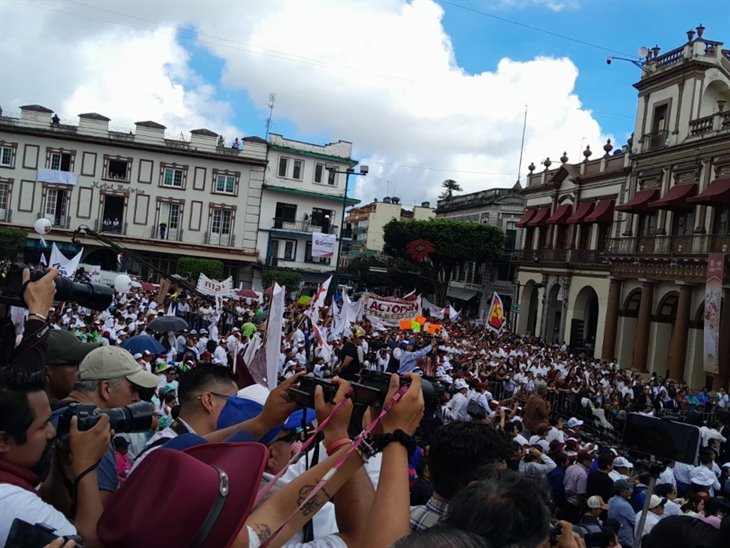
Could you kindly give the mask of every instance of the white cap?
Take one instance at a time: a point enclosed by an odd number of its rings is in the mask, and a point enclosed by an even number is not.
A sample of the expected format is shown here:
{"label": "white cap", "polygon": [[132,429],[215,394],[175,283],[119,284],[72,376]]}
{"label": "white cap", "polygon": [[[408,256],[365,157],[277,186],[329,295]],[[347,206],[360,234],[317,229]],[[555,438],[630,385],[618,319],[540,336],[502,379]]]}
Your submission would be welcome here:
{"label": "white cap", "polygon": [[620,457],[616,457],[613,461],[613,466],[617,468],[633,468],[633,464],[624,457],[618,456]]}
{"label": "white cap", "polygon": [[454,387],[458,390],[468,389],[468,385],[465,380],[460,378],[461,379],[457,379],[454,383]]}
{"label": "white cap", "polygon": [[692,470],[691,475],[691,482],[703,486],[712,486],[717,480],[717,478],[713,472],[704,466],[697,466]]}
{"label": "white cap", "polygon": [[572,417],[568,420],[567,425],[567,427],[570,428],[574,428],[574,427],[583,425],[583,421],[576,418],[576,417]]}
{"label": "white cap", "polygon": [[649,505],[649,509],[652,509],[658,506],[662,505],[666,503],[666,499],[664,499],[658,496],[653,494],[650,499]]}

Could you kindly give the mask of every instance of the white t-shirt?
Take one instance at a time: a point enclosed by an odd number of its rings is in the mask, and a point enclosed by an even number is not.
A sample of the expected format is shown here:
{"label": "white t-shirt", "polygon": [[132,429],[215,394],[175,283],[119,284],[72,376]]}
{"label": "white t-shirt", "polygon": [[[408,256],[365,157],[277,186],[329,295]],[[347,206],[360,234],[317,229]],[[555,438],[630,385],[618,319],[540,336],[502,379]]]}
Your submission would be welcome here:
{"label": "white t-shirt", "polygon": [[[335,533],[306,543],[297,543],[285,544],[286,548],[347,548],[347,545],[341,537]],[[252,528],[247,526],[247,529],[249,537],[249,548],[258,548],[261,546],[261,542],[257,534]]]}
{"label": "white t-shirt", "polygon": [[0,546],[5,546],[14,519],[19,518],[31,524],[42,523],[54,529],[59,536],[76,535],[77,531],[73,525],[67,520],[63,514],[50,505],[46,503],[36,494],[19,487],[9,484],[0,484]]}

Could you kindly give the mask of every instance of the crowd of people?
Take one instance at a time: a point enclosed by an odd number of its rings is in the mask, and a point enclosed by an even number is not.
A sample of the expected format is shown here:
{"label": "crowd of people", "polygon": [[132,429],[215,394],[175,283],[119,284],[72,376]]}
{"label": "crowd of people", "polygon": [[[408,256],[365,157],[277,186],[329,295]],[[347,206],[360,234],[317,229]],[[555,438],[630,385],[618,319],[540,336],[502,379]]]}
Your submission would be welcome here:
{"label": "crowd of people", "polygon": [[[74,303],[53,304],[53,271],[24,288],[27,311],[15,326],[18,343],[0,377],[0,546],[13,540],[18,521],[48,526],[57,546],[139,546],[359,546],[621,547],[721,546],[730,544],[730,399],[726,391],[693,390],[679,382],[637,372],[530,337],[492,333],[482,323],[466,319],[444,322],[438,336],[418,335],[359,316],[346,322],[326,306],[316,311],[293,300],[286,305],[274,383],[257,383],[252,361],[266,342],[269,302],[234,298],[219,306],[204,297],[139,288],[118,296],[106,311],[88,310]],[[696,461],[649,463],[649,456],[623,446],[621,432],[628,413],[671,418],[699,426],[701,441]],[[380,396],[364,405],[356,395],[365,382],[363,370],[385,380]],[[182,319],[179,330],[158,332],[151,321],[168,316]],[[313,393],[302,393],[303,377],[313,377]],[[292,395],[298,390],[310,402],[302,408]]]}

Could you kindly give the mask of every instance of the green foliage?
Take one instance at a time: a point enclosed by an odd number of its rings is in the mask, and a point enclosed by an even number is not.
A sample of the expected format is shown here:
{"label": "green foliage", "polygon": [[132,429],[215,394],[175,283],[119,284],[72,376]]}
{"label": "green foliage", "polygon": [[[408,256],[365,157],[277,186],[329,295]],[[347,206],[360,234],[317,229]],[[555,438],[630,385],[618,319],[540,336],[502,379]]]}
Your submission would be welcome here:
{"label": "green foliage", "polygon": [[448,179],[443,181],[442,186],[445,189],[439,197],[441,199],[451,199],[454,192],[461,192],[462,189],[458,182],[452,179]]}
{"label": "green foliage", "polygon": [[177,262],[177,274],[191,280],[197,280],[201,272],[210,278],[220,281],[224,273],[224,265],[222,261],[215,259],[210,259],[191,257],[180,257]]}
{"label": "green foliage", "polygon": [[264,287],[269,288],[275,280],[280,286],[286,287],[288,292],[296,290],[303,279],[302,275],[298,272],[281,270],[264,272],[262,276]]}
{"label": "green foliage", "polygon": [[456,267],[466,261],[475,261],[479,263],[488,263],[499,259],[504,253],[504,234],[498,227],[477,223],[455,221],[444,219],[433,219],[425,221],[392,221],[385,225],[384,230],[385,252],[392,256],[410,260],[405,250],[409,243],[420,239],[430,241],[436,247],[425,263],[419,264],[424,276],[430,280],[435,288],[437,304],[443,304],[449,282]]}
{"label": "green foliage", "polygon": [[4,258],[15,259],[19,251],[24,244],[26,237],[26,232],[19,229],[1,227],[0,230],[0,256]]}
{"label": "green foliage", "polygon": [[[421,268],[405,258],[377,255],[362,254],[350,260],[346,269],[359,283],[371,288],[380,286],[401,287],[410,290],[415,287],[419,293],[428,293],[434,289],[429,280],[423,277]],[[371,271],[372,267],[386,270],[386,272]]]}

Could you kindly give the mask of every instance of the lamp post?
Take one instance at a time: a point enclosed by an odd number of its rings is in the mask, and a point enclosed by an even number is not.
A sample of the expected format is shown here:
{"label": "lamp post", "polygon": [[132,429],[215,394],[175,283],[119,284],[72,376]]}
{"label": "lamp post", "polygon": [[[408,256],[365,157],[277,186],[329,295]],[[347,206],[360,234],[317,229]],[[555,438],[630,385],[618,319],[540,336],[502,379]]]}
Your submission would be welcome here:
{"label": "lamp post", "polygon": [[339,174],[345,174],[345,185],[344,189],[341,213],[341,218],[338,239],[338,247],[334,275],[333,273],[334,290],[335,294],[339,283],[339,279],[340,267],[342,248],[343,232],[345,224],[345,212],[347,205],[348,188],[350,175],[363,176],[367,176],[369,170],[368,166],[361,165],[357,174],[354,168],[348,168],[345,170],[338,170],[336,166],[325,166],[329,173],[334,175]]}

